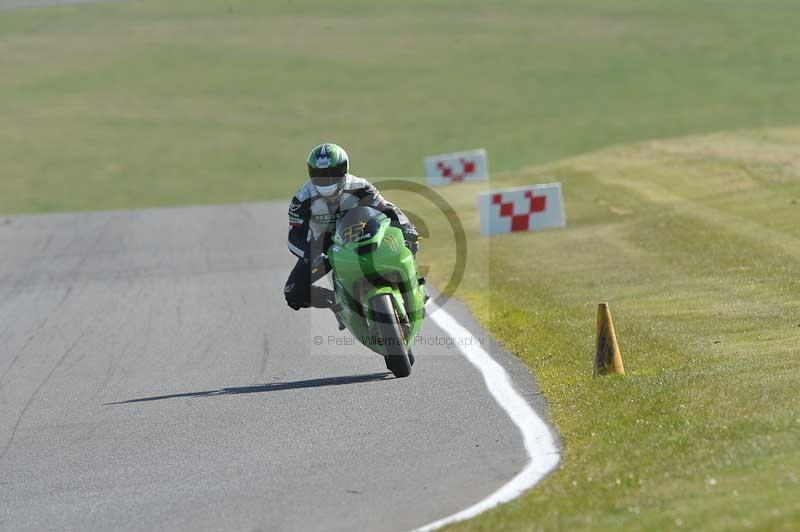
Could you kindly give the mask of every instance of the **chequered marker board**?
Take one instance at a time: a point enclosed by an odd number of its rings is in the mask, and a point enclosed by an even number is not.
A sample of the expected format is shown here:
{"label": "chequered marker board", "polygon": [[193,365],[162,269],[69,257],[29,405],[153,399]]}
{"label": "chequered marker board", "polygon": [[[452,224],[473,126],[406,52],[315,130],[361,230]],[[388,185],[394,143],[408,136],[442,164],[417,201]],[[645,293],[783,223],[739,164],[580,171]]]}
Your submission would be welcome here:
{"label": "chequered marker board", "polygon": [[425,158],[424,162],[426,175],[429,186],[436,186],[454,183],[483,180],[488,178],[488,157],[485,148],[467,151],[429,156]]}
{"label": "chequered marker board", "polygon": [[535,231],[561,227],[565,227],[565,218],[562,192],[560,183],[553,183],[486,192],[478,194],[478,204],[480,219],[481,233],[487,235],[523,231]]}

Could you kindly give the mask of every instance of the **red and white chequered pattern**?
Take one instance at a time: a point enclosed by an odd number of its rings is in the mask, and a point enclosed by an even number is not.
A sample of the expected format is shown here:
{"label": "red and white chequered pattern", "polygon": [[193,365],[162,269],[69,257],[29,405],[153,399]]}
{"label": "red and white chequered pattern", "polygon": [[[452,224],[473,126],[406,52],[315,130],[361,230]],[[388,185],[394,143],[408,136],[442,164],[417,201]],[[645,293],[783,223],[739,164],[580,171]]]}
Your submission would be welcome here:
{"label": "red and white chequered pattern", "polygon": [[482,234],[493,234],[523,231],[533,231],[565,226],[565,222],[560,183],[533,186],[479,194],[478,199]]}
{"label": "red and white chequered pattern", "polygon": [[464,178],[474,176],[476,165],[475,161],[460,158],[457,164],[449,164],[444,161],[437,162],[437,168],[440,173],[440,177],[451,182],[459,182],[464,180]]}
{"label": "red and white chequered pattern", "polygon": [[538,212],[542,212],[546,210],[547,202],[547,196],[536,196],[532,190],[524,191],[521,203],[518,198],[512,198],[507,202],[503,202],[503,195],[498,193],[492,196],[492,204],[499,205],[498,217],[510,217],[511,221],[510,232],[530,230],[530,225],[531,215]]}
{"label": "red and white chequered pattern", "polygon": [[425,168],[429,186],[434,186],[460,182],[486,179],[488,175],[488,159],[485,149],[469,151],[425,157]]}

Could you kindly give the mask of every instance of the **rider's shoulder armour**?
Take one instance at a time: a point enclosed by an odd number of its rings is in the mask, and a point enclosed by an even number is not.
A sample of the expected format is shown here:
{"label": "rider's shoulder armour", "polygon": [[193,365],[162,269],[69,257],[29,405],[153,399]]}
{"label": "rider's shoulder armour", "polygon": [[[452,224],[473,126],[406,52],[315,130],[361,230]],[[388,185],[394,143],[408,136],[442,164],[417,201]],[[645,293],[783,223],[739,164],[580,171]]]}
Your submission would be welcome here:
{"label": "rider's shoulder armour", "polygon": [[317,191],[313,185],[310,181],[306,180],[305,182],[296,193],[294,197],[301,202],[306,202],[312,199],[313,197],[318,195]]}

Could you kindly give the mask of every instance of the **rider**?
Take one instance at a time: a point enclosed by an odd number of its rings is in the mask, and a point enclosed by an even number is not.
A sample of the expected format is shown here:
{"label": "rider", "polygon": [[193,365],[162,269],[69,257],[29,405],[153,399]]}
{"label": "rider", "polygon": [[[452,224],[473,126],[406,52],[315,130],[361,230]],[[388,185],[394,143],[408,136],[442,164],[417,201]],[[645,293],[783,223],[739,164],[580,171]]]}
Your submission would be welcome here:
{"label": "rider", "polygon": [[331,243],[336,221],[349,210],[357,206],[370,206],[386,214],[395,226],[402,230],[407,247],[416,255],[418,234],[415,227],[400,209],[385,200],[374,186],[365,179],[349,174],[349,159],[344,149],[336,144],[324,143],[314,147],[309,154],[307,160],[309,178],[293,197],[288,210],[289,222],[288,248],[298,259],[285,285],[284,294],[288,305],[295,310],[311,307],[329,308],[335,306],[333,291],[313,284],[330,270],[330,265],[322,257]]}

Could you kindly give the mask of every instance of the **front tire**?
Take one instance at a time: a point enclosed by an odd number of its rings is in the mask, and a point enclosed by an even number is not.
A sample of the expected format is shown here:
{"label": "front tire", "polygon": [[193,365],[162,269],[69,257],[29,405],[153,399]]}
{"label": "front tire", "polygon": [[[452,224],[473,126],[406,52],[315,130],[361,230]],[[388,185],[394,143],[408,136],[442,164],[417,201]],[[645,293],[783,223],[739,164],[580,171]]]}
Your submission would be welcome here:
{"label": "front tire", "polygon": [[371,299],[370,304],[379,337],[384,343],[384,354],[387,368],[398,378],[403,378],[409,376],[411,372],[411,364],[395,308],[392,300],[392,296],[388,294],[381,294]]}

